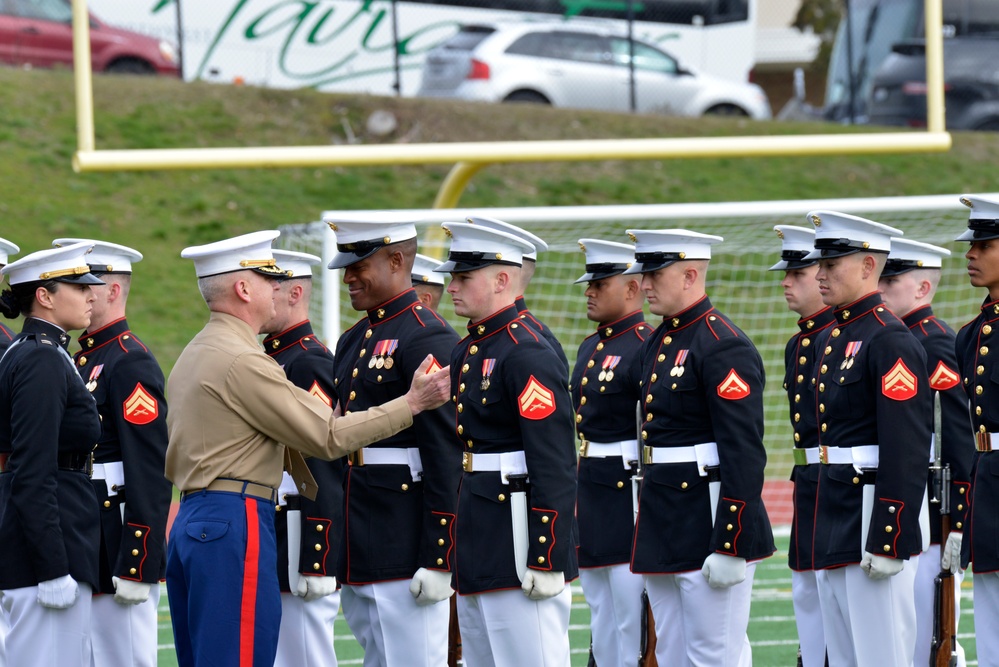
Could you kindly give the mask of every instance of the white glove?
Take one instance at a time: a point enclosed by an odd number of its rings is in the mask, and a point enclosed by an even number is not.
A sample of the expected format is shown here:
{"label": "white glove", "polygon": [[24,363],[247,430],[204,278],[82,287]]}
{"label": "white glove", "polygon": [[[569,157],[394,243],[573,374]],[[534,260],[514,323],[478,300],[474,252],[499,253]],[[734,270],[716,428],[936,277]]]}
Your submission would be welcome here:
{"label": "white glove", "polygon": [[873,580],[881,580],[895,575],[902,571],[904,564],[903,560],[879,556],[873,554],[865,551],[863,558],[860,564],[861,569]]}
{"label": "white glove", "polygon": [[124,605],[133,605],[142,603],[148,600],[152,584],[122,579],[114,575],[112,579],[115,589],[114,601],[119,604]]}
{"label": "white glove", "polygon": [[711,588],[727,588],[744,581],[746,576],[746,560],[741,558],[715,552],[710,554],[705,560],[700,571]]}
{"label": "white glove", "polygon": [[70,574],[54,579],[38,583],[37,599],[38,603],[45,607],[55,609],[66,609],[74,604],[79,594],[79,586]]}
{"label": "white glove", "polygon": [[453,595],[454,591],[451,585],[452,576],[450,572],[431,570],[421,567],[416,572],[411,581],[409,589],[419,606],[427,606],[448,599]]}
{"label": "white glove", "polygon": [[299,578],[296,590],[291,592],[295,595],[303,598],[306,603],[333,594],[336,590],[336,578],[331,576],[308,576],[304,575]]}
{"label": "white glove", "polygon": [[522,587],[524,594],[532,600],[542,600],[551,598],[561,593],[565,587],[565,580],[564,573],[560,571],[552,572],[536,570],[528,568],[524,576]]}
{"label": "white glove", "polygon": [[953,531],[949,534],[944,544],[941,545],[941,567],[944,569],[949,569],[953,574],[957,574],[960,569],[961,561],[961,553],[963,534],[964,533]]}

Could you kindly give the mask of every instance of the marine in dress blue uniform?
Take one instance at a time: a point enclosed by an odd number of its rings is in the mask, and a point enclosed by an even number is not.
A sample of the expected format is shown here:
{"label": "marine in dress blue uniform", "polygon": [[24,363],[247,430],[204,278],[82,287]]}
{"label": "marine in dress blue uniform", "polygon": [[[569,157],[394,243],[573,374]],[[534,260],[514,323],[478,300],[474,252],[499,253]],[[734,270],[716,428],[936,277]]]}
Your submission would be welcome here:
{"label": "marine in dress blue uniform", "polygon": [[634,262],[634,245],[587,238],[578,240],[585,257],[586,273],[575,283],[586,283],[587,318],[597,323],[597,330],[580,344],[570,383],[577,433],[580,441],[576,514],[579,528],[578,555],[582,588],[591,612],[592,655],[600,667],[636,666],[640,654],[643,578],[630,571],[630,554],[633,540],[637,495],[633,477],[637,474],[638,454],[637,412],[639,398],[641,345],[652,331],[641,312],[644,299],[636,277],[620,275]]}
{"label": "marine in dress blue uniform", "polygon": [[539,333],[559,357],[568,373],[569,369],[568,361],[562,346],[552,330],[529,310],[524,295],[535,273],[537,262],[537,254],[548,250],[548,244],[541,238],[519,227],[498,219],[478,216],[465,219],[470,224],[476,224],[511,234],[532,245],[535,249],[531,252],[524,254],[521,272],[521,279],[515,303],[520,317],[529,326]]}
{"label": "marine in dress blue uniform", "polygon": [[[417,415],[413,427],[375,444],[350,459],[346,482],[345,511],[337,572],[344,615],[371,664],[444,665],[446,657],[453,550],[453,529],[461,460],[446,407]],[[365,312],[365,317],[341,336],[336,347],[336,388],[344,415],[403,395],[414,372],[428,354],[433,355],[436,369],[445,366],[459,336],[438,314],[422,304],[411,286],[412,263],[416,248],[416,231],[413,222],[326,219],[336,234],[338,252],[329,268],[342,268],[354,308]]]}
{"label": "marine in dress blue uniform", "polygon": [[412,285],[421,303],[437,313],[444,289],[444,279],[442,274],[437,273],[433,270],[439,265],[440,261],[429,256],[417,253],[414,259],[414,264],[411,274]]}
{"label": "marine in dress blue uniform", "polygon": [[644,574],[656,625],[658,664],[673,664],[679,654],[695,665],[751,665],[752,659],[746,632],[755,562],[775,552],[772,532],[761,497],[766,456],[762,439],[764,369],[752,340],[712,305],[704,289],[711,247],[723,238],[679,229],[675,230],[628,230],[636,246],[635,263],[625,274],[642,274],[642,285],[652,313],[664,319],[645,343],[642,352],[641,419],[644,471],[631,564],[633,572]]}
{"label": "marine in dress blue uniform", "polygon": [[[0,268],[7,264],[9,259],[10,254],[19,252],[19,247],[15,244],[5,239],[0,238]],[[0,322],[0,356],[12,342],[16,334],[4,324]],[[4,653],[3,644],[3,638],[5,634],[6,621],[0,612],[0,666],[5,664],[3,657]]]}
{"label": "marine in dress blue uniform", "polygon": [[976,641],[980,665],[999,666],[999,634],[984,629],[993,628],[999,620],[999,546],[995,537],[999,532],[999,514],[994,510],[999,504],[999,419],[999,364],[995,362],[999,333],[999,199],[965,195],[960,201],[969,208],[968,229],[956,239],[971,242],[967,254],[969,279],[973,286],[986,288],[988,292],[976,318],[962,327],[956,337],[956,352],[961,384],[968,398],[977,452],[972,464],[968,522],[965,528],[967,537],[963,540],[962,568],[972,561],[974,576]]}
{"label": "marine in dress blue uniform", "polygon": [[[314,499],[301,495],[292,476],[284,471],[275,510],[275,529],[277,541],[277,574],[281,592],[282,613],[275,666],[280,667],[334,667],[338,664],[334,646],[334,624],[339,608],[339,597],[335,575],[343,515],[343,487],[346,459],[327,461],[312,457],[305,461],[319,488]],[[335,363],[333,354],[315,335],[308,317],[314,266],[321,264],[321,258],[305,253],[274,249],[274,259],[289,276],[282,281],[275,300],[276,317],[265,327],[268,333],[263,342],[264,352],[279,364],[290,381],[330,407],[338,402],[335,386]]]}
{"label": "marine in dress blue uniform", "polygon": [[814,409],[815,386],[811,381],[814,363],[822,348],[817,343],[834,322],[832,308],[823,304],[816,279],[817,259],[803,259],[813,250],[815,234],[813,229],[779,224],[774,228],[782,242],[781,260],[771,267],[770,271],[784,271],[784,276],[780,283],[789,308],[800,316],[797,332],[787,342],[784,355],[785,373],[783,386],[787,394],[794,444],[794,465],[791,476],[793,484],[793,512],[788,559],[792,574],[792,597],[799,640],[799,654],[803,667],[822,667],[826,660],[826,649],[814,567],[815,514],[818,497],[819,460],[817,415]]}
{"label": "marine in dress blue uniform", "polygon": [[89,633],[92,593],[99,583],[100,522],[97,500],[90,479],[92,450],[102,432],[96,403],[75,370],[66,348],[71,340],[67,330],[86,328],[94,295],[89,288],[102,282],[90,273],[85,258],[89,244],[75,244],[67,247],[34,252],[1,269],[12,287],[3,294],[2,310],[6,316],[27,315],[21,331],[0,362],[0,545],[0,605],[11,627],[4,643],[9,665],[89,667],[91,661]]}
{"label": "marine in dress blue uniform", "polygon": [[572,411],[567,376],[555,353],[536,331],[523,323],[514,304],[523,254],[534,247],[512,234],[468,223],[444,223],[445,232],[452,237],[448,260],[436,270],[453,275],[448,288],[458,315],[469,318],[468,333],[451,355],[452,393],[451,428],[463,444],[464,460],[455,532],[457,605],[464,661],[470,667],[502,665],[569,666],[568,626],[571,596],[567,583],[578,576],[574,515],[576,488]]}
{"label": "marine in dress blue uniform", "polygon": [[96,287],[91,324],[77,339],[81,349],[74,356],[74,365],[97,403],[101,419],[101,436],[94,451],[94,473],[91,478],[101,511],[101,567],[99,587],[94,598],[91,631],[95,664],[127,667],[152,667],[157,663],[159,582],[164,578],[166,561],[166,527],[173,487],[163,474],[167,440],[164,377],[156,358],[131,330],[125,315],[133,263],[142,260],[141,253],[121,245],[84,239],[56,239],[53,245],[62,246],[83,240],[94,247],[87,258],[92,273],[105,281],[106,287]]}
{"label": "marine in dress blue uniform", "polygon": [[[934,315],[932,303],[941,275],[942,260],[951,254],[946,248],[893,237],[887,262],[879,283],[885,305],[900,317],[922,346],[926,354],[929,385],[939,405],[939,421],[935,415],[935,431],[927,482],[927,500],[924,504],[925,517],[921,517],[924,552],[910,560],[916,564],[915,599],[917,621],[914,665],[928,664],[932,644],[934,609],[934,581],[942,566],[953,570],[955,619],[960,619],[960,602],[963,571],[959,569],[963,529],[967,519],[967,494],[970,488],[970,470],[975,451],[967,400],[960,382],[955,353],[955,334],[948,324]],[[949,493],[949,517],[951,529],[948,535],[942,537],[938,493]],[[934,468],[938,465],[949,467],[951,484],[949,489],[941,490]],[[958,644],[958,665],[965,665],[964,649]]]}
{"label": "marine in dress blue uniform", "polygon": [[901,231],[869,220],[835,212],[815,211],[806,217],[816,228],[815,250],[805,259],[819,259],[818,279],[824,302],[834,308],[835,323],[820,343],[822,349],[813,372],[821,467],[817,508],[814,559],[830,665],[910,665],[915,643],[914,566],[905,562],[922,549],[919,515],[924,493],[932,427],[932,401],[923,349],[905,325],[884,306],[876,285],[887,256],[892,236],[901,236]]}

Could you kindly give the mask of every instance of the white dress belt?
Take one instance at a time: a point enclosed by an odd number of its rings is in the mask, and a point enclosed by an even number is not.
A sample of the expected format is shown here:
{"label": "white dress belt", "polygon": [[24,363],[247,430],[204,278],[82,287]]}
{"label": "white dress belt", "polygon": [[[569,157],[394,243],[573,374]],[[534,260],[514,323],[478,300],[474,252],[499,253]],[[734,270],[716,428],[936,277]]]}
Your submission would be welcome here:
{"label": "white dress belt", "polygon": [[121,461],[116,462],[102,463],[97,463],[93,464],[93,471],[91,479],[96,480],[104,480],[107,488],[107,493],[109,497],[117,496],[119,486],[123,487],[125,483],[123,465]]}
{"label": "white dress belt", "polygon": [[463,452],[462,467],[465,472],[500,472],[503,484],[508,484],[507,477],[511,475],[524,474],[528,473],[525,454],[523,450],[510,452],[496,453],[479,453]]}
{"label": "white dress belt", "polygon": [[595,442],[583,439],[580,443],[579,453],[581,458],[600,458],[621,457],[624,469],[629,469],[629,461],[638,461],[638,441],[634,439],[616,442],[604,443]]}
{"label": "white dress belt", "polygon": [[699,476],[707,476],[707,468],[719,465],[717,442],[709,442],[691,446],[679,447],[657,447],[645,446],[643,454],[643,461],[647,464],[672,463],[697,463]]}
{"label": "white dress belt", "polygon": [[826,464],[851,464],[858,468],[877,468],[879,461],[879,445],[861,445],[850,447],[823,446],[819,447],[819,461]]}
{"label": "white dress belt", "polygon": [[352,465],[364,466],[373,465],[407,465],[410,469],[413,482],[421,480],[423,471],[422,460],[419,449],[415,448],[363,448],[354,452],[348,457]]}

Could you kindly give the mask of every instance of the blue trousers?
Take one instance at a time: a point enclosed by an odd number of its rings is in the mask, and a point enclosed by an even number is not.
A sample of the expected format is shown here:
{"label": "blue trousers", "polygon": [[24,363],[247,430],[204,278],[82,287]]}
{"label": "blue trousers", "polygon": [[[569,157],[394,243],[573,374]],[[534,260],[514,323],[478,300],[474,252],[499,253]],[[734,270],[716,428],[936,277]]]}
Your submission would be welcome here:
{"label": "blue trousers", "polygon": [[184,496],[170,534],[166,579],[179,667],[271,667],[275,659],[281,615],[280,591],[276,571],[276,545],[273,504],[237,493],[207,491]]}

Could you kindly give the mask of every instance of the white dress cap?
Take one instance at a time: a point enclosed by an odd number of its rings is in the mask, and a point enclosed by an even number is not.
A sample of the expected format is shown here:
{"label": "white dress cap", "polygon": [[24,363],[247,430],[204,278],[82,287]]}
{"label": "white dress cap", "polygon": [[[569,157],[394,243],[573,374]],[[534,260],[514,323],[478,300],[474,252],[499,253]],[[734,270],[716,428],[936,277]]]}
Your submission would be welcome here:
{"label": "white dress cap", "polygon": [[414,220],[390,213],[378,213],[368,217],[360,217],[345,219],[333,214],[323,214],[323,221],[328,224],[335,234],[338,252],[328,265],[328,269],[340,269],[360,261],[372,255],[384,246],[415,238],[417,234]]}
{"label": "white dress cap", "polygon": [[78,243],[63,247],[36,251],[3,267],[0,272],[8,277],[8,281],[12,286],[17,284],[51,280],[65,283],[95,285],[105,284],[90,272],[87,255],[91,247],[90,243]]}
{"label": "white dress cap", "polygon": [[9,255],[19,252],[20,248],[15,244],[3,238],[0,238],[0,265],[4,265],[8,263],[9,259]]}
{"label": "white dress cap", "polygon": [[999,238],[999,203],[996,199],[973,195],[964,195],[959,198],[961,203],[970,208],[969,214],[968,229],[954,240],[960,241],[975,241]]}
{"label": "white dress cap", "polygon": [[635,243],[635,263],[623,273],[629,275],[655,271],[682,260],[705,260],[711,258],[711,246],[725,240],[720,236],[704,234],[683,229],[649,230],[633,230],[627,230],[628,237]]}
{"label": "white dress cap", "polygon": [[132,263],[142,261],[143,255],[134,249],[121,245],[96,240],[77,238],[60,238],[53,241],[53,247],[61,247],[81,242],[90,244],[94,247],[87,257],[92,272],[96,274],[108,273],[123,274],[130,274],[132,270]]}
{"label": "white dress cap", "polygon": [[320,257],[311,254],[300,252],[278,249],[273,249],[272,253],[277,265],[285,273],[288,278],[312,278],[313,274],[312,267],[319,265],[323,262]]}
{"label": "white dress cap", "polygon": [[447,261],[433,269],[441,273],[471,271],[495,264],[522,266],[524,256],[535,250],[534,246],[518,236],[481,225],[457,222],[446,222],[441,225],[451,242]]}
{"label": "white dress cap", "polygon": [[943,258],[952,255],[949,250],[941,247],[920,242],[892,237],[889,257],[881,274],[882,278],[898,275],[915,269],[926,268],[941,268]]}
{"label": "white dress cap", "polygon": [[544,252],[548,250],[548,244],[539,237],[515,225],[493,218],[481,216],[469,216],[465,221],[471,224],[479,224],[500,231],[506,232],[514,235],[529,243],[535,247],[535,251],[525,254],[524,259],[536,261],[538,251]]}
{"label": "white dress cap", "polygon": [[578,239],[579,247],[585,255],[585,274],[574,282],[579,283],[599,280],[624,273],[635,261],[635,249],[633,245],[590,238]]}
{"label": "white dress cap", "polygon": [[441,261],[419,253],[415,255],[413,268],[411,272],[411,278],[414,286],[421,284],[436,285],[444,286],[444,276],[434,271],[440,265]]}
{"label": "white dress cap", "polygon": [[275,261],[271,246],[272,241],[281,234],[276,230],[265,230],[239,236],[204,245],[185,248],[180,257],[193,260],[198,278],[202,278],[236,271],[251,270],[272,278],[287,277]]}
{"label": "white dress cap", "polygon": [[815,231],[809,228],[785,225],[778,225],[773,228],[782,244],[781,259],[768,270],[789,270],[803,268],[815,264],[817,259],[806,260],[805,257],[814,249]]}
{"label": "white dress cap", "polygon": [[862,251],[888,253],[890,249],[892,237],[902,236],[904,232],[886,225],[863,218],[833,211],[817,210],[807,214],[806,218],[816,229],[814,250],[804,258],[808,260],[840,257]]}

